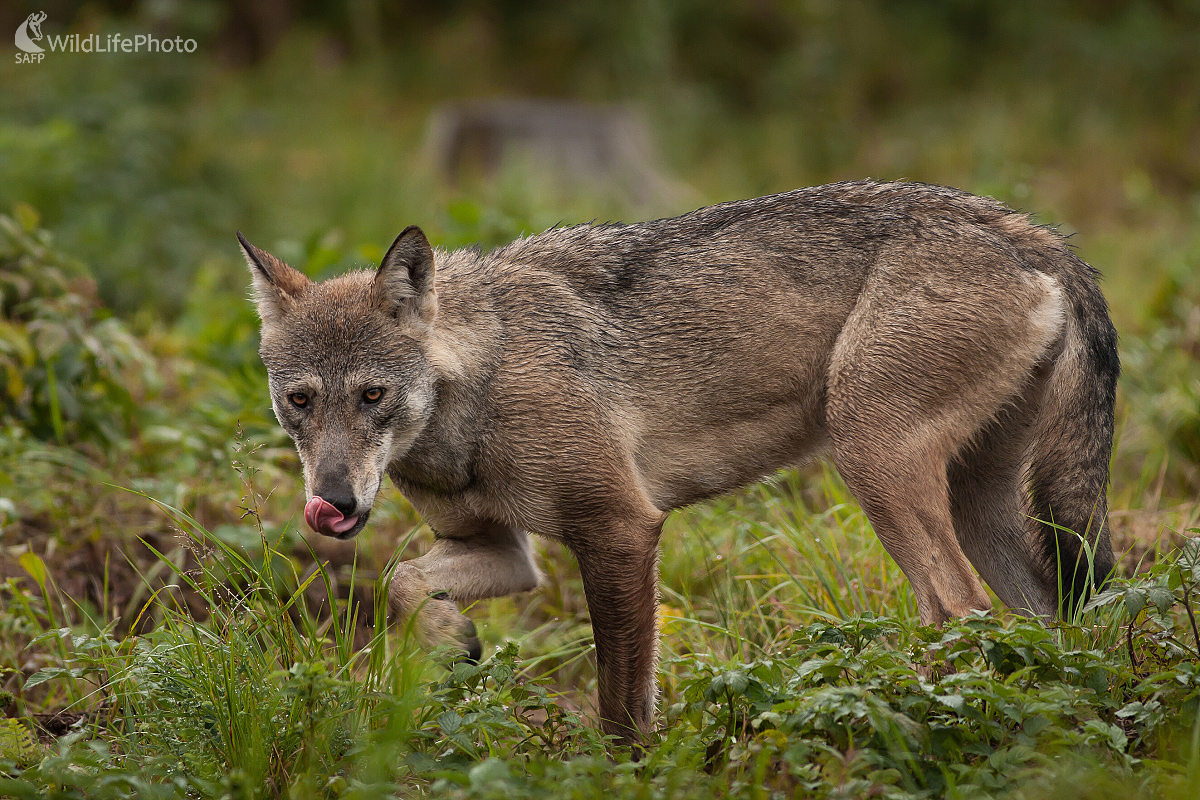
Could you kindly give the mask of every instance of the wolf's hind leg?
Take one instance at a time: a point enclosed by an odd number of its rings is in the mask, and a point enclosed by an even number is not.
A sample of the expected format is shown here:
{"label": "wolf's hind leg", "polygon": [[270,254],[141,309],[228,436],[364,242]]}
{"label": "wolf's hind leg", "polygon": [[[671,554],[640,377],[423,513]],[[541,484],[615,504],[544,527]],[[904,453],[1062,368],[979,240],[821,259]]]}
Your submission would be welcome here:
{"label": "wolf's hind leg", "polygon": [[1029,435],[1043,381],[1039,375],[1022,398],[1002,412],[949,466],[950,499],[956,534],[964,552],[990,587],[1006,605],[1020,612],[1035,616],[1052,617],[1057,611],[1057,579],[1034,546],[1037,526],[1026,487]]}
{"label": "wolf's hind leg", "polygon": [[834,459],[840,474],[861,505],[881,542],[906,575],[915,593],[922,624],[940,624],[952,617],[990,608],[991,602],[967,560],[955,536],[950,510],[944,453],[923,453],[902,440],[887,444],[841,431],[834,439]]}
{"label": "wolf's hind leg", "polygon": [[[991,605],[962,548],[954,526],[948,470],[952,460],[1028,385],[1037,365],[1061,336],[1064,317],[1063,292],[1051,278],[1012,266],[1002,255],[981,251],[975,254],[984,263],[939,262],[917,270],[905,262],[914,256],[901,252],[881,257],[876,285],[866,288],[835,345],[828,388],[827,419],[836,465],[882,541],[912,583],[923,623],[939,623]],[[989,522],[1016,509],[993,499],[986,517]],[[979,559],[1002,587],[1009,579],[990,559]],[[1018,535],[1009,522],[1008,538]]]}
{"label": "wolf's hind leg", "polygon": [[389,588],[389,610],[393,618],[406,623],[411,620],[416,634],[423,644],[430,647],[448,643],[461,645],[472,660],[478,660],[481,650],[473,622],[459,612],[459,606],[481,599],[510,595],[535,589],[542,577],[535,563],[528,534],[500,525],[480,524],[468,531],[455,527],[455,536],[440,536],[424,556],[397,564]]}

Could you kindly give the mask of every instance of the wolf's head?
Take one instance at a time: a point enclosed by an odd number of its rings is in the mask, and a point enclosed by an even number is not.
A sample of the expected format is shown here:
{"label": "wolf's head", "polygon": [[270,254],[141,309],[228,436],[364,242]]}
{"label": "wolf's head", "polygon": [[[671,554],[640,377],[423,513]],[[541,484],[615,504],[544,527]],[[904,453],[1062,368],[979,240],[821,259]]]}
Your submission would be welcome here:
{"label": "wolf's head", "polygon": [[389,463],[403,457],[428,422],[434,407],[435,373],[425,353],[438,305],[434,288],[434,254],[421,230],[411,226],[397,237],[375,272],[359,270],[318,284],[237,234],[253,278],[254,295],[262,322],[261,355],[267,368],[274,414],[296,444],[302,462],[307,496],[305,519],[315,531],[345,540],[363,529]]}

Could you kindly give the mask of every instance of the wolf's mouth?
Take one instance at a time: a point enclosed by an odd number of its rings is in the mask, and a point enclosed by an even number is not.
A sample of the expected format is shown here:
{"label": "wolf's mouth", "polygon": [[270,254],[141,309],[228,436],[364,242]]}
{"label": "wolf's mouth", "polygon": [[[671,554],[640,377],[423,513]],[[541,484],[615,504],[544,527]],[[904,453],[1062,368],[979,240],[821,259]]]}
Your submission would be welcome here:
{"label": "wolf's mouth", "polygon": [[365,525],[370,513],[369,509],[361,514],[346,516],[334,506],[319,496],[314,495],[305,506],[305,520],[311,529],[323,535],[341,539],[349,539],[356,535]]}
{"label": "wolf's mouth", "polygon": [[356,516],[357,522],[349,529],[342,533],[335,534],[335,538],[342,540],[352,539],[360,533],[366,525],[370,515],[370,509]]}

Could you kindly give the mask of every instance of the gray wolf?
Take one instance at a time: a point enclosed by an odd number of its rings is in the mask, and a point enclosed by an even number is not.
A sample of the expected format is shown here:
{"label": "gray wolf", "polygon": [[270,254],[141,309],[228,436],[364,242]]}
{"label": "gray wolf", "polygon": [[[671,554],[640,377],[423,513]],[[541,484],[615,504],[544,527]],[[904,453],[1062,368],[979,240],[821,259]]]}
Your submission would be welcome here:
{"label": "gray wolf", "polygon": [[385,472],[436,532],[428,554],[398,565],[389,587],[389,605],[429,642],[454,641],[479,654],[461,603],[533,589],[540,581],[528,534],[563,542],[578,559],[594,632],[602,728],[632,743],[650,729],[655,703],[657,548],[667,512],[750,483],[825,450],[914,589],[922,623],[935,624],[991,606],[979,575],[1010,608],[1045,617],[1076,608],[1114,566],[1105,515],[1117,366],[1116,336],[1094,273],[1056,233],[990,199],[918,183],[849,182],[717,205],[668,220],[555,228],[490,252],[434,250],[415,226],[401,232],[378,267],[317,283],[241,238],[262,320],[261,350],[276,416],[299,448],[307,495],[306,520],[321,534],[346,538],[363,529]]}

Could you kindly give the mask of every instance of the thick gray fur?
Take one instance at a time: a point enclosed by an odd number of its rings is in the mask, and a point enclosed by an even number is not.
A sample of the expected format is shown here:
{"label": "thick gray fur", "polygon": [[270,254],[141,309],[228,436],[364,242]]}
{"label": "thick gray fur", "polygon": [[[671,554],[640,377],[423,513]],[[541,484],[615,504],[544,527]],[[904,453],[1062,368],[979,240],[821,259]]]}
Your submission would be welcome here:
{"label": "thick gray fur", "polygon": [[[1113,567],[1105,500],[1118,363],[1116,336],[1094,274],[1056,233],[989,199],[922,184],[853,182],[716,205],[669,220],[556,228],[488,253],[432,251],[419,229],[408,229],[378,271],[356,272],[316,284],[245,241],[263,321],[262,349],[277,417],[299,446],[308,495],[339,496],[359,510],[361,530],[385,472],[431,524],[438,538],[428,555],[401,564],[390,585],[391,606],[430,642],[469,638],[458,604],[534,588],[539,579],[527,533],[565,543],[579,560],[596,640],[603,728],[632,742],[650,727],[655,703],[657,546],[667,512],[728,491],[828,451],[884,544],[912,582],[922,621],[933,624],[991,605],[973,567],[1007,605],[1043,617],[1076,607]],[[364,391],[383,388],[383,401],[365,405]],[[1090,572],[1080,554],[1084,540],[1094,553]]]}

